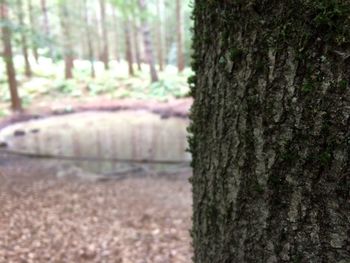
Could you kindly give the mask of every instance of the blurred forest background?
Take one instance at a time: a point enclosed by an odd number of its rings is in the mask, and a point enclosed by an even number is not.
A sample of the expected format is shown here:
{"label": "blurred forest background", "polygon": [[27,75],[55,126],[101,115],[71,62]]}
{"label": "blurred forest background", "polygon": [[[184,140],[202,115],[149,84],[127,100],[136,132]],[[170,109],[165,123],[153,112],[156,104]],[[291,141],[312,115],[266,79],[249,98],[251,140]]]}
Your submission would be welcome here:
{"label": "blurred forest background", "polygon": [[3,52],[0,64],[0,117],[10,114],[11,110],[17,111],[36,105],[45,104],[50,105],[54,101],[71,99],[80,101],[95,100],[99,98],[118,99],[127,98],[164,100],[186,96],[188,92],[187,78],[193,73],[187,66],[190,58],[191,34],[191,0],[77,0],[73,1],[63,0],[0,0],[1,8],[1,32],[2,40],[0,48]]}

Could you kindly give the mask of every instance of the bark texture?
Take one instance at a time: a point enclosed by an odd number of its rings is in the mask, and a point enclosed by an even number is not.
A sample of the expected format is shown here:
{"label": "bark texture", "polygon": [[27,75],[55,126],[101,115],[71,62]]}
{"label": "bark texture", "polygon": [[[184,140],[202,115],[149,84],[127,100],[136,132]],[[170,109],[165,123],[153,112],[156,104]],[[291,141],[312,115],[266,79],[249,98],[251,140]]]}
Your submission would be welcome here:
{"label": "bark texture", "polygon": [[189,80],[194,100],[192,115],[190,146],[193,156],[193,230],[194,262],[203,263],[229,262],[274,263],[287,262],[310,263],[350,263],[350,170],[350,44],[350,0],[313,1],[309,0],[281,1],[253,0],[249,1],[217,0],[196,0],[194,12],[195,27],[193,65],[196,75]]}
{"label": "bark texture", "polygon": [[3,25],[1,31],[2,35],[3,46],[4,50],[3,55],[6,66],[6,69],[9,87],[11,98],[11,107],[13,111],[21,111],[22,107],[21,106],[21,101],[19,97],[17,86],[16,76],[16,72],[14,67],[13,56],[12,45],[11,41],[12,37],[11,31],[9,23],[10,23],[9,17],[8,2],[5,0],[0,0],[0,17],[2,21],[5,25]]}

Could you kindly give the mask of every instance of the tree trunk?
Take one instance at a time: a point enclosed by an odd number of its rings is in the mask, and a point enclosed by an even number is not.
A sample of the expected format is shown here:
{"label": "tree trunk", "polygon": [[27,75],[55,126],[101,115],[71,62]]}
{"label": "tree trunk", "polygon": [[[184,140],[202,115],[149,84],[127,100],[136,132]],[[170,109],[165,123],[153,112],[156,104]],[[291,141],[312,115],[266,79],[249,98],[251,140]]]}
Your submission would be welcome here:
{"label": "tree trunk", "polygon": [[130,24],[130,20],[126,18],[124,26],[125,36],[125,43],[126,59],[128,63],[128,68],[129,74],[130,76],[134,76],[133,59],[132,49],[131,45],[131,41]]}
{"label": "tree trunk", "polygon": [[91,67],[91,77],[94,78],[96,76],[94,64],[94,53],[92,41],[91,34],[90,26],[88,9],[87,0],[84,0],[84,15],[86,34],[88,50],[88,54]]}
{"label": "tree trunk", "polygon": [[25,30],[24,16],[23,5],[22,0],[17,0],[18,14],[19,24],[21,28],[21,39],[22,51],[25,63],[25,74],[27,77],[31,77],[32,75],[32,71],[29,59],[28,50],[27,38]]}
{"label": "tree trunk", "polygon": [[140,46],[140,42],[139,31],[140,31],[137,23],[136,16],[134,16],[133,19],[133,38],[134,42],[135,56],[137,64],[138,70],[140,71],[142,70],[141,63]]}
{"label": "tree trunk", "polygon": [[193,230],[194,262],[203,263],[244,262],[255,263],[293,262],[308,263],[350,263],[350,84],[349,44],[350,38],[349,20],[350,10],[349,1],[248,1],[218,1],[196,0],[194,12],[195,24],[193,66],[196,76],[190,79],[194,103],[191,116],[192,120],[190,146],[193,158]]}
{"label": "tree trunk", "polygon": [[183,29],[183,20],[182,9],[181,0],[176,0],[176,16],[177,26],[176,24],[177,30],[177,61],[178,71],[181,72],[183,71],[185,67],[184,48]]}
{"label": "tree trunk", "polygon": [[61,12],[60,17],[62,30],[63,34],[64,44],[64,49],[65,73],[65,79],[69,79],[73,78],[74,58],[74,52],[73,48],[71,32],[70,27],[70,18],[67,7],[67,3],[63,0],[60,4],[60,10]]}
{"label": "tree trunk", "polygon": [[[102,51],[101,45],[102,47],[101,41],[101,37],[100,28],[98,26],[95,26],[95,31],[94,29],[93,35],[95,35],[94,39],[96,44],[95,43],[96,56],[96,60],[97,58],[100,62],[102,56],[101,55],[101,49]],[[96,11],[92,14],[94,14],[93,19],[93,23],[96,25],[98,25],[100,23],[98,17],[98,12]]]}
{"label": "tree trunk", "polygon": [[145,12],[147,11],[147,7],[146,0],[139,0],[139,3],[140,9],[143,14],[142,16],[141,14],[142,20],[142,24],[141,26],[143,35],[145,52],[146,54],[146,60],[150,67],[150,71],[151,81],[152,83],[158,81],[158,75],[155,67],[154,56],[154,50],[149,27],[147,20],[145,16]]}
{"label": "tree trunk", "polygon": [[108,36],[106,20],[106,9],[105,4],[106,6],[105,0],[99,0],[100,4],[101,20],[101,26],[103,42],[102,59],[105,69],[108,70],[109,68],[109,53],[108,40]]}
{"label": "tree trunk", "polygon": [[48,43],[49,52],[51,59],[55,60],[54,59],[54,54],[52,44],[50,26],[48,12],[47,7],[46,0],[41,0],[41,7],[44,19],[44,30]]}
{"label": "tree trunk", "polygon": [[164,70],[164,64],[163,45],[163,35],[162,24],[163,22],[161,8],[162,2],[161,0],[157,0],[157,14],[158,20],[156,23],[156,27],[157,45],[157,54],[158,58],[159,70],[162,71]]}
{"label": "tree trunk", "polygon": [[119,63],[120,61],[120,54],[119,45],[120,41],[119,34],[118,26],[119,26],[117,14],[116,9],[113,5],[112,7],[113,21],[113,29],[115,36],[115,43],[114,45],[115,49],[114,54],[115,52],[115,58]]}
{"label": "tree trunk", "polygon": [[[18,93],[16,77],[16,74],[13,61],[13,56],[11,40],[11,31],[10,26],[6,25],[1,27],[2,29],[2,38],[4,50],[3,54],[6,66],[9,87],[11,98],[11,106],[13,111],[21,111],[22,107],[21,106],[21,102]],[[5,0],[0,0],[0,17],[3,22],[9,23],[9,17],[8,2]]]}
{"label": "tree trunk", "polygon": [[33,11],[33,7],[32,2],[31,0],[28,0],[28,10],[30,26],[31,35],[32,41],[31,39],[32,50],[36,63],[40,62],[39,61],[39,57],[37,44],[35,38],[36,32],[36,26],[37,26]]}

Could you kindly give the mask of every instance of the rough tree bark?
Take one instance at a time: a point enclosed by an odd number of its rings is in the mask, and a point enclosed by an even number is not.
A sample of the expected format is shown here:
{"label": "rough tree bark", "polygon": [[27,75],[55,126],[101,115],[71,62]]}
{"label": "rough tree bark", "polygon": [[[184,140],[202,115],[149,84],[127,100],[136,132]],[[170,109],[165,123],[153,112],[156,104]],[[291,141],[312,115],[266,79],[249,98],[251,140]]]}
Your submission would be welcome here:
{"label": "rough tree bark", "polygon": [[22,53],[24,58],[25,64],[25,74],[27,77],[31,77],[32,75],[32,71],[29,59],[28,48],[27,35],[26,37],[25,26],[24,17],[23,4],[22,0],[17,0],[18,16],[19,24],[21,28],[21,37]]}
{"label": "rough tree bark", "polygon": [[86,39],[87,37],[88,54],[90,63],[91,71],[91,77],[94,78],[96,76],[94,64],[94,52],[91,34],[90,25],[90,21],[88,7],[87,0],[84,0],[84,15],[85,25]]}
{"label": "rough tree bark", "polygon": [[13,56],[11,38],[11,31],[10,27],[8,23],[10,23],[9,17],[8,2],[5,0],[0,0],[0,17],[2,21],[7,24],[1,27],[3,45],[4,49],[3,55],[6,66],[7,75],[9,87],[11,98],[11,106],[13,111],[21,111],[22,107],[21,106],[21,102],[18,93],[16,77],[16,74],[13,61]]}
{"label": "rough tree bark", "polygon": [[35,37],[37,25],[36,20],[34,14],[33,6],[32,4],[32,0],[28,0],[27,5],[28,3],[28,12],[30,25],[31,37],[32,38],[31,43],[32,51],[36,62],[37,64],[39,60],[38,47],[38,46],[36,42]]}
{"label": "rough tree bark", "polygon": [[73,48],[72,37],[70,27],[70,18],[68,10],[66,1],[62,1],[60,4],[60,20],[63,34],[63,38],[64,44],[63,42],[63,47],[65,66],[65,79],[69,79],[73,78],[74,58],[74,52]]}
{"label": "rough tree bark", "polygon": [[102,56],[102,60],[104,64],[105,69],[108,70],[109,68],[109,52],[108,37],[108,33],[106,19],[106,4],[105,0],[101,0],[99,1],[100,5],[101,21],[101,28],[103,41]]}
{"label": "rough tree bark", "polygon": [[128,63],[128,68],[129,74],[130,76],[134,76],[133,59],[132,49],[131,44],[131,39],[130,24],[130,20],[127,18],[126,17],[124,24],[125,41],[125,45],[126,59]]}
{"label": "rough tree bark", "polygon": [[176,20],[177,26],[176,24],[177,38],[177,61],[178,71],[181,72],[183,71],[185,67],[184,48],[183,26],[183,18],[182,9],[181,0],[176,0]]}
{"label": "rough tree bark", "polygon": [[146,0],[139,0],[139,6],[142,14],[141,19],[141,25],[143,36],[145,52],[147,63],[149,64],[150,70],[151,82],[157,82],[159,78],[155,67],[154,50],[153,44],[152,42],[150,29],[145,15],[147,8]]}
{"label": "rough tree bark", "polygon": [[261,262],[340,263],[350,262],[350,66],[349,62],[350,46],[350,2],[346,0],[318,1],[307,0],[285,1],[248,1],[196,0],[194,12],[195,21],[193,67],[197,75],[189,80],[194,100],[192,115],[190,146],[193,156],[193,230],[194,262],[202,263],[245,262],[257,263]]}

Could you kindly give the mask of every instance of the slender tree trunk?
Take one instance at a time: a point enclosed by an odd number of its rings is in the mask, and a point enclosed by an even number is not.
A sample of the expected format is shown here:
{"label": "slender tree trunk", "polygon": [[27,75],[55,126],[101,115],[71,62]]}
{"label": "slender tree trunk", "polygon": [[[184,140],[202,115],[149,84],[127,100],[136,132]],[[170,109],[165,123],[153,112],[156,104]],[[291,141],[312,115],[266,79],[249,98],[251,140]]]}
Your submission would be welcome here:
{"label": "slender tree trunk", "polygon": [[[21,102],[18,93],[16,77],[16,72],[14,66],[13,60],[13,56],[11,40],[11,28],[7,25],[1,27],[2,29],[2,38],[4,50],[4,54],[3,54],[6,66],[9,87],[11,98],[11,106],[13,111],[21,111],[22,109]],[[0,16],[1,20],[6,22],[6,24],[9,23],[9,17],[8,2],[5,0],[0,0]]]}
{"label": "slender tree trunk", "polygon": [[[95,35],[94,39],[96,44],[95,48],[96,52],[96,58],[100,61],[102,57],[101,55],[102,53],[101,51],[102,49],[100,28],[97,26],[95,26],[94,35]],[[100,24],[98,17],[98,13],[96,12],[94,12],[93,21],[94,24],[96,25]]]}
{"label": "slender tree trunk", "polygon": [[103,42],[102,58],[104,65],[105,69],[108,70],[109,68],[109,53],[108,38],[108,34],[106,20],[106,9],[105,4],[106,6],[105,0],[99,0],[100,4],[101,20],[101,26]]}
{"label": "slender tree trunk", "polygon": [[44,29],[46,37],[47,38],[49,51],[50,56],[54,61],[54,54],[52,44],[51,34],[49,18],[48,13],[46,0],[41,0],[41,7],[44,18]]}
{"label": "slender tree trunk", "polygon": [[94,78],[96,76],[94,64],[94,54],[92,41],[90,28],[89,15],[88,9],[87,0],[84,0],[84,16],[86,32],[87,42],[88,50],[88,54],[91,67],[91,77]]}
{"label": "slender tree trunk", "polygon": [[177,28],[177,59],[178,71],[181,72],[183,71],[185,67],[184,48],[183,26],[183,18],[182,9],[181,0],[176,0],[176,8]]}
{"label": "slender tree trunk", "polygon": [[129,74],[130,76],[134,76],[133,59],[132,49],[131,45],[131,41],[130,24],[130,20],[126,18],[124,26],[125,36],[125,41],[126,48],[125,46],[126,55],[126,59],[128,63],[128,68]]}
{"label": "slender tree trunk", "polygon": [[64,50],[65,72],[65,79],[69,79],[73,78],[74,56],[74,52],[73,48],[71,32],[70,27],[70,18],[67,7],[67,3],[65,1],[60,4],[60,8],[61,14],[60,13],[61,25],[63,34],[64,42]]}
{"label": "slender tree trunk", "polygon": [[[151,83],[156,82],[159,80],[157,72],[155,67],[154,56],[154,51],[153,44],[151,38],[149,26],[147,22],[146,16],[142,16],[142,25],[141,25],[143,36],[145,50],[147,63],[149,64],[150,69]],[[147,7],[146,0],[139,0],[139,4],[141,12],[144,13],[147,11]]]}
{"label": "slender tree trunk", "polygon": [[118,27],[119,29],[119,24],[116,9],[113,5],[112,7],[113,21],[113,29],[115,36],[115,45],[114,43],[115,51],[115,57],[118,62],[120,61],[120,54],[119,45],[120,41],[119,36],[119,32]]}
{"label": "slender tree trunk", "polygon": [[19,22],[21,29],[21,37],[22,53],[24,58],[25,64],[25,74],[27,77],[31,77],[32,75],[32,71],[29,59],[28,51],[28,47],[26,33],[24,30],[25,26],[24,20],[24,16],[23,5],[22,0],[17,0],[18,16]]}
{"label": "slender tree trunk", "polygon": [[194,173],[192,180],[193,192],[193,230],[194,262],[207,263],[239,262],[244,263],[281,263],[285,262],[316,263],[331,263],[350,262],[350,102],[350,70],[349,57],[350,31],[349,27],[350,6],[349,1],[259,1],[249,4],[239,1],[218,1],[196,0],[194,12],[195,23],[193,68],[197,76],[190,79],[194,103],[191,116],[192,120],[190,146],[192,152]]}
{"label": "slender tree trunk", "polygon": [[157,14],[158,20],[156,24],[156,28],[157,44],[157,54],[158,58],[159,70],[162,71],[164,70],[164,64],[163,45],[163,32],[162,27],[163,23],[161,10],[162,0],[157,0]]}
{"label": "slender tree trunk", "polygon": [[79,59],[86,59],[87,56],[89,59],[89,50],[87,36],[86,32],[87,28],[86,26],[87,26],[85,19],[85,10],[86,12],[85,4],[85,0],[84,1],[80,1],[76,3],[76,7],[78,10],[76,13],[75,19],[79,21],[83,26],[76,26],[77,24],[73,22],[74,23],[73,27],[73,31],[72,35],[75,36],[80,35],[84,36],[84,41],[80,41],[80,48],[78,54],[76,57],[78,56]]}
{"label": "slender tree trunk", "polygon": [[34,16],[33,9],[32,0],[28,0],[28,8],[29,20],[30,24],[31,38],[32,38],[31,43],[33,55],[35,59],[36,63],[40,62],[39,61],[39,57],[37,44],[35,39],[36,31],[37,26],[35,17]]}
{"label": "slender tree trunk", "polygon": [[134,42],[135,56],[137,64],[138,70],[140,71],[142,70],[141,63],[140,46],[139,28],[137,23],[136,16],[134,16],[133,19],[133,38]]}

